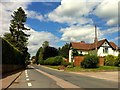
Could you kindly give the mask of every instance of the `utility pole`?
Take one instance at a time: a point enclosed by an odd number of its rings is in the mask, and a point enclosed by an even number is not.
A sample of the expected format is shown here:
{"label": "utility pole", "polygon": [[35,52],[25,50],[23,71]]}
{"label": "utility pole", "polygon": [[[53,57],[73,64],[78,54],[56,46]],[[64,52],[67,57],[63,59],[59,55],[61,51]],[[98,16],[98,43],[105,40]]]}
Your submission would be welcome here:
{"label": "utility pole", "polygon": [[95,52],[97,56],[97,45],[98,41],[97,34],[97,28],[95,24],[95,41],[94,39],[95,47]]}

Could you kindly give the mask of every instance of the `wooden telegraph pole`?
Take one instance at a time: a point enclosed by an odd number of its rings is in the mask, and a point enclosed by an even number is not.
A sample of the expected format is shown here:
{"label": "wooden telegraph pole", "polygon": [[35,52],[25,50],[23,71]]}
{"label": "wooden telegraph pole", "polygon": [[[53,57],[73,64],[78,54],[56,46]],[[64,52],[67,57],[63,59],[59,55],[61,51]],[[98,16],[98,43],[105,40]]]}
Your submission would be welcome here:
{"label": "wooden telegraph pole", "polygon": [[95,47],[95,53],[97,56],[97,45],[98,41],[97,34],[97,28],[95,24],[95,41],[94,39]]}

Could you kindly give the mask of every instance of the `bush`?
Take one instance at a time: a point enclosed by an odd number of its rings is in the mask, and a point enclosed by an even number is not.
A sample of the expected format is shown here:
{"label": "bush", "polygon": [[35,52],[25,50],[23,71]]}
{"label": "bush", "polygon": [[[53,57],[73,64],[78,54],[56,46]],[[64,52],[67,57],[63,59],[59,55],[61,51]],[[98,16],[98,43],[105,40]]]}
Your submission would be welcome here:
{"label": "bush", "polygon": [[107,55],[105,58],[105,65],[108,66],[114,66],[116,62],[117,65],[117,58],[114,57],[116,56],[111,55]]}
{"label": "bush", "polygon": [[67,67],[69,68],[73,68],[74,66],[74,62],[70,62],[72,63],[69,63]]}
{"label": "bush", "polygon": [[86,68],[96,68],[99,61],[98,62],[98,57],[95,55],[86,55],[83,61],[82,63],[81,61],[81,67]]}
{"label": "bush", "polygon": [[116,56],[115,59],[115,64],[113,65],[117,66],[120,66],[120,53],[117,58]]}
{"label": "bush", "polygon": [[64,65],[66,67],[71,64],[68,62],[63,61],[61,64],[62,65]]}
{"label": "bush", "polygon": [[44,60],[38,60],[38,64],[44,65]]}
{"label": "bush", "polygon": [[49,58],[46,60],[44,62],[45,65],[61,65],[63,61],[63,58],[60,56],[55,56],[57,57],[53,57]]}

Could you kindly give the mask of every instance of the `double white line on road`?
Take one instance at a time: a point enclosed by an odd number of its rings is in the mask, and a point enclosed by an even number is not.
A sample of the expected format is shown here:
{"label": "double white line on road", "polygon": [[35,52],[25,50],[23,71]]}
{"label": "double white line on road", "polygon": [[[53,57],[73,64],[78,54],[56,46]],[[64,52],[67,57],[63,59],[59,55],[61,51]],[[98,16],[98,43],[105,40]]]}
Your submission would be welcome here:
{"label": "double white line on road", "polygon": [[[27,71],[28,70],[25,70],[25,74],[27,79],[25,80],[29,81],[29,79],[28,76],[29,78]],[[27,83],[28,86],[32,86],[32,84],[31,83]]]}

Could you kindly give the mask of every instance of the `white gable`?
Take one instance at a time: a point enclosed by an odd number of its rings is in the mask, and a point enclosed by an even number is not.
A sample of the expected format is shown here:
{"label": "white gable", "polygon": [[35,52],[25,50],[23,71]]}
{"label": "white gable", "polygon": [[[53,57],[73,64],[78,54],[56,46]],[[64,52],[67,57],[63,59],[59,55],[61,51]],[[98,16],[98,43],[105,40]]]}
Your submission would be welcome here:
{"label": "white gable", "polygon": [[109,46],[109,44],[105,41],[102,46]]}

